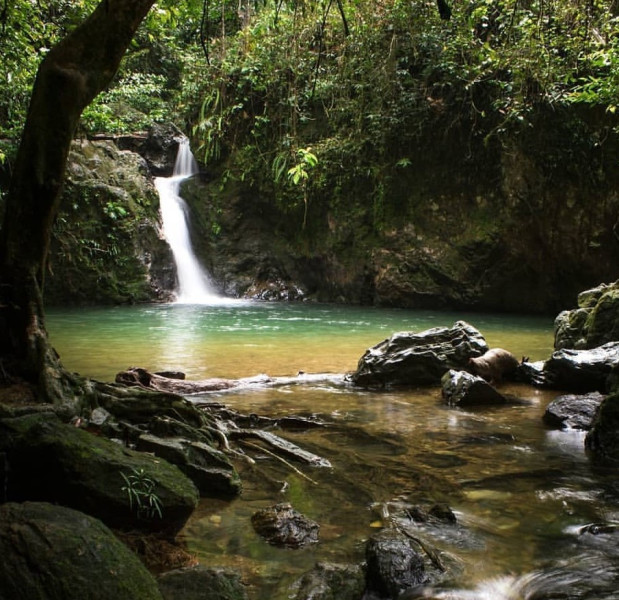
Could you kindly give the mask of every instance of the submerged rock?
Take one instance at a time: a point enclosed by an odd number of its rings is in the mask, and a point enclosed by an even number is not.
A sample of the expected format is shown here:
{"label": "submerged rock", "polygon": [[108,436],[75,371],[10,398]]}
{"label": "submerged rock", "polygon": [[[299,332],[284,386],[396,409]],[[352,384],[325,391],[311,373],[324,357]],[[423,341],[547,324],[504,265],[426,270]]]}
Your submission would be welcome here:
{"label": "submerged rock", "polygon": [[289,503],[282,503],[261,510],[255,513],[251,520],[255,531],[273,545],[297,548],[318,541],[319,524],[311,520],[292,508]]}
{"label": "submerged rock", "polygon": [[[52,502],[77,509],[100,519],[112,527],[163,531],[172,535],[180,530],[197,505],[198,493],[193,483],[175,466],[150,454],[136,452],[111,441],[66,424],[48,415],[30,415],[0,421],[0,449],[6,453],[9,469],[6,488],[9,500],[19,501],[32,500]],[[159,502],[161,515],[149,509],[153,496]]]}
{"label": "submerged rock", "polygon": [[451,405],[463,406],[495,404],[505,404],[508,399],[481,377],[462,371],[449,370],[443,377],[441,382],[442,386],[442,395],[446,402]]}
{"label": "submerged rock", "polygon": [[361,600],[365,589],[365,571],[358,565],[344,565],[322,562],[317,564],[315,568],[304,575],[295,585],[298,588],[293,600]]}
{"label": "submerged rock", "polygon": [[159,588],[164,600],[246,600],[247,596],[238,572],[232,569],[216,568],[197,565],[197,566],[182,568],[167,572],[158,578]]}
{"label": "submerged rock", "polygon": [[605,396],[596,391],[592,393],[579,395],[562,395],[553,400],[546,408],[543,418],[544,422],[550,426],[565,429],[572,429],[589,430],[591,426],[596,413]]}
{"label": "submerged rock", "polygon": [[484,354],[488,347],[481,333],[471,325],[463,321],[458,321],[451,327],[438,327],[418,333],[408,332],[395,333],[389,338],[367,350],[360,360],[357,369],[350,377],[353,384],[365,387],[382,386],[438,385],[446,371],[450,369],[463,370],[467,368],[469,359]]}
{"label": "submerged rock", "polygon": [[385,598],[398,598],[400,594],[411,588],[422,585],[427,581],[423,556],[415,551],[410,540],[402,534],[387,528],[371,538],[366,547],[367,573],[367,588]]}
{"label": "submerged rock", "polygon": [[0,600],[24,599],[53,600],[142,600],[162,600],[154,579],[133,553],[104,525],[96,519],[75,510],[46,503],[26,502],[22,504],[8,503],[0,507]]}

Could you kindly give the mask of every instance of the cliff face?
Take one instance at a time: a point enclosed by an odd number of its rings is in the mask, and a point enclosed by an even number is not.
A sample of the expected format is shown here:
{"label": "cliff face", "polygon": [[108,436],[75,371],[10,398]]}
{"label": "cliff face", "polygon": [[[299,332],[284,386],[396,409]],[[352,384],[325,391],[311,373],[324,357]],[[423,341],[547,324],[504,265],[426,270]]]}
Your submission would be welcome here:
{"label": "cliff face", "polygon": [[[558,116],[541,115],[535,128],[500,145],[473,141],[461,132],[441,140],[426,136],[427,146],[394,150],[394,154],[415,156],[411,164],[396,167],[385,177],[380,192],[357,177],[330,185],[329,172],[323,175],[326,184],[309,192],[307,225],[303,228],[303,206],[286,207],[273,201],[272,190],[258,181],[231,180],[225,163],[184,184],[183,194],[189,205],[194,249],[220,289],[228,295],[280,299],[309,299],[400,307],[445,308],[554,313],[572,303],[579,290],[619,277],[619,145],[616,134],[598,123],[577,141],[567,135]],[[166,299],[175,285],[172,258],[160,233],[158,202],[147,165],[160,174],[171,168],[174,129],[162,143],[157,130],[148,143],[140,140],[129,145],[149,159],[106,142],[75,144],[61,214],[57,224],[46,294],[54,303],[147,301]]]}

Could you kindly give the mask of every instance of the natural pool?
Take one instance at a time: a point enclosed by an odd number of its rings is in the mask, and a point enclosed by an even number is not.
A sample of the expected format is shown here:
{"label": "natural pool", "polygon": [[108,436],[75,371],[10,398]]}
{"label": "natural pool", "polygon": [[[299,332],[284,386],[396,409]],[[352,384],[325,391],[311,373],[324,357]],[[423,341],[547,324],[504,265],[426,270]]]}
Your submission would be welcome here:
{"label": "natural pool", "polygon": [[[592,464],[584,451],[582,433],[549,431],[540,420],[547,403],[559,393],[510,384],[502,390],[522,397],[523,405],[469,410],[450,408],[442,402],[439,389],[371,392],[340,385],[337,378],[308,379],[280,386],[209,395],[208,400],[222,402],[237,410],[275,417],[290,414],[317,415],[330,426],[320,429],[281,432],[282,436],[330,460],[332,469],[300,467],[314,483],[265,455],[254,467],[239,465],[244,483],[243,497],[232,502],[203,500],[182,534],[189,549],[204,564],[232,566],[241,570],[253,600],[278,600],[290,597],[293,582],[318,561],[355,562],[362,560],[365,540],[381,526],[380,505],[397,499],[420,504],[444,500],[457,512],[458,524],[452,528],[422,531],[455,567],[434,595],[443,598],[588,598],[619,598],[619,547],[614,534],[579,534],[582,525],[619,520],[619,488],[614,473]],[[338,374],[353,370],[365,349],[397,331],[418,331],[464,319],[479,329],[491,346],[500,346],[535,360],[548,357],[552,349],[552,318],[394,310],[303,304],[266,304],[230,302],[214,306],[167,305],[48,311],[50,336],[66,367],[97,379],[112,380],[116,372],[132,367],[184,370],[189,378],[242,377],[263,373],[275,376],[296,375],[297,371]],[[249,519],[256,510],[284,500],[321,525],[320,544],[295,551],[271,547],[253,532]]]}

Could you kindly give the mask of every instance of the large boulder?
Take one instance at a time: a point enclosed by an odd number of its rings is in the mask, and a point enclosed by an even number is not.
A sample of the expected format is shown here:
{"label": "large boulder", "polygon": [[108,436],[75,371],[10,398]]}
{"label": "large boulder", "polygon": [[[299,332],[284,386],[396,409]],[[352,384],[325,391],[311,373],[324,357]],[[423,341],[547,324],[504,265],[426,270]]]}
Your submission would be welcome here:
{"label": "large boulder", "polygon": [[608,343],[596,348],[584,350],[562,349],[554,352],[549,360],[545,362],[543,370],[545,386],[577,392],[599,391],[604,393],[610,389],[619,361],[619,341]]}
{"label": "large boulder", "polygon": [[437,327],[419,333],[409,332],[395,333],[389,338],[366,351],[359,361],[357,369],[349,378],[355,385],[366,387],[439,385],[442,377],[449,369],[466,370],[470,358],[480,356],[488,350],[486,341],[478,330],[464,321],[458,321],[451,327]]}
{"label": "large boulder", "polygon": [[546,424],[551,427],[563,429],[568,429],[589,430],[599,407],[605,397],[598,392],[591,392],[591,393],[579,395],[570,394],[557,397],[546,407],[543,419]]}
{"label": "large boulder", "polygon": [[591,428],[586,437],[586,446],[595,456],[613,461],[619,461],[619,393],[615,393],[606,397],[600,405],[595,417]]}
{"label": "large boulder", "polygon": [[197,505],[198,491],[192,482],[176,467],[153,455],[134,451],[119,444],[64,423],[47,415],[29,415],[0,421],[0,451],[5,452],[8,465],[8,474],[6,485],[8,499],[16,501],[34,500],[51,502],[74,508],[96,517],[113,527],[164,531],[172,535],[180,530]]}
{"label": "large boulder", "polygon": [[619,281],[609,284],[603,284],[595,288],[582,292],[578,297],[578,308],[573,310],[560,312],[555,321],[555,349],[571,348],[580,349],[591,349],[619,339]]}
{"label": "large boulder", "polygon": [[90,303],[129,303],[169,299],[175,283],[175,269],[171,251],[161,232],[158,197],[146,162],[138,153],[121,150],[110,140],[73,142],[69,155],[60,211],[53,228],[50,249],[50,268],[46,278],[45,293],[47,303],[63,304]]}
{"label": "large boulder", "polygon": [[46,503],[28,502],[22,504],[8,503],[0,507],[0,600],[110,600],[161,600],[161,595],[154,579],[133,553],[113,535],[111,531],[98,520],[75,510]]}

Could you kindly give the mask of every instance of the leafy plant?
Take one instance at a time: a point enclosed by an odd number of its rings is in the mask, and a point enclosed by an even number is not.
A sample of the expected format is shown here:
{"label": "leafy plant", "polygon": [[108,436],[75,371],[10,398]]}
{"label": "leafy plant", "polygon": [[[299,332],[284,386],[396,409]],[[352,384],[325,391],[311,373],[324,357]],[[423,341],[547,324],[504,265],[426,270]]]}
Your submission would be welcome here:
{"label": "leafy plant", "polygon": [[121,475],[126,484],[120,489],[127,494],[130,509],[135,511],[138,518],[152,519],[156,516],[162,519],[162,504],[160,499],[155,490],[156,486],[156,482],[147,476],[143,468],[138,469],[133,469],[131,473],[127,475],[121,472]]}
{"label": "leafy plant", "polygon": [[298,160],[297,164],[290,168],[287,173],[289,180],[296,186],[302,186],[303,190],[304,210],[303,228],[305,228],[307,220],[308,202],[308,195],[307,186],[311,171],[318,165],[318,157],[312,151],[312,147],[298,149],[297,154]]}

